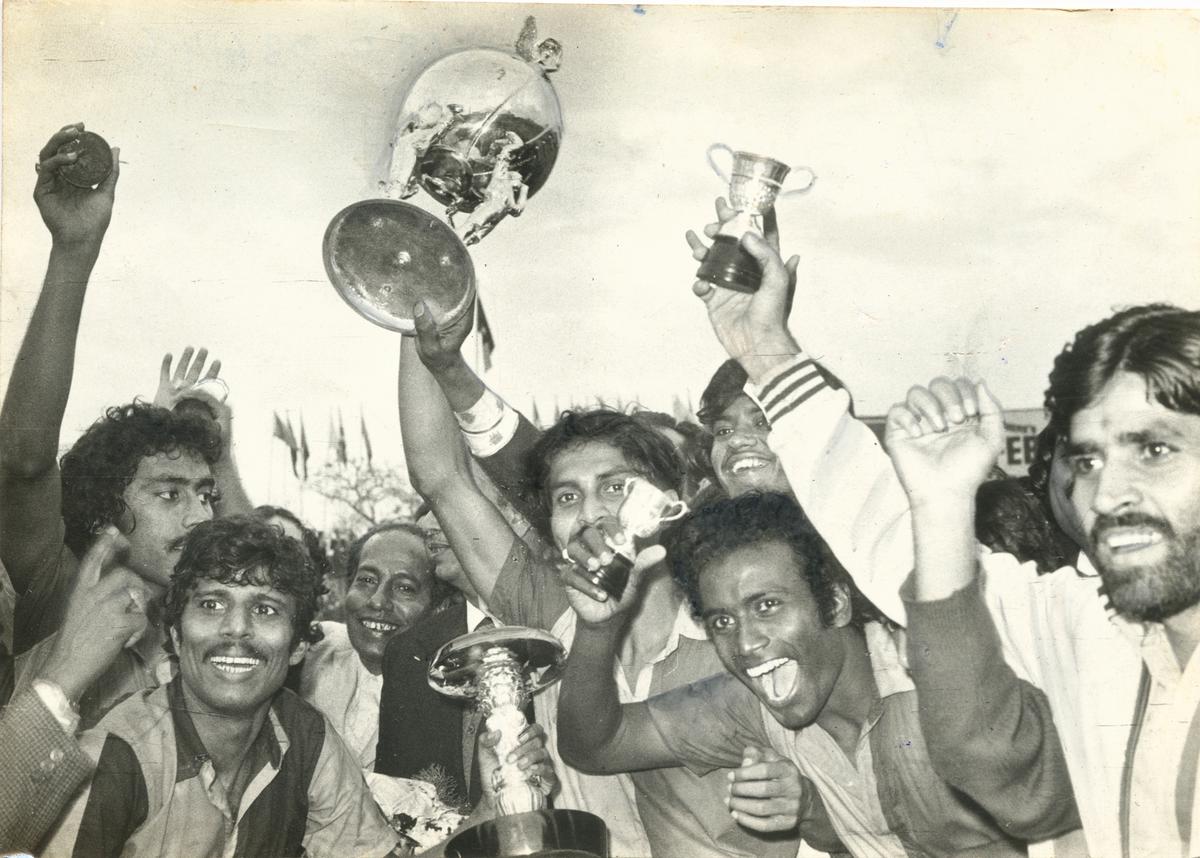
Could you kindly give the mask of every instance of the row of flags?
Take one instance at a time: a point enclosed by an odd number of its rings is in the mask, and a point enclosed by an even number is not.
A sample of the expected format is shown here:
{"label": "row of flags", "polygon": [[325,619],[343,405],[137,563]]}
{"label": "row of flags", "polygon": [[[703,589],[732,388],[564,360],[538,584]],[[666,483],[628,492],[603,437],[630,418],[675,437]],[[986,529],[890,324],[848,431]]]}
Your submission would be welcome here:
{"label": "row of flags", "polygon": [[[293,475],[304,482],[309,478],[309,464],[311,453],[303,417],[299,415],[299,433],[294,427],[290,415],[280,416],[278,412],[273,412],[273,437],[283,442],[289,451]],[[347,443],[342,412],[340,408],[335,413],[331,411],[328,437],[334,460],[341,466],[349,463]],[[552,412],[544,423],[536,400],[531,400],[527,416],[536,427],[545,428],[555,422],[564,409],[556,396]],[[685,403],[677,394],[673,398],[671,409],[672,416],[678,421],[695,421],[695,411],[690,392]],[[566,405],[566,410],[593,405],[607,405],[621,411],[626,411],[637,403],[627,403],[619,396],[615,404],[598,399],[580,404],[573,399]],[[373,467],[373,448],[364,416],[360,408],[360,432],[368,468]]]}
{"label": "row of flags", "polygon": [[[309,475],[308,465],[310,457],[310,450],[302,413],[299,418],[300,429],[298,438],[289,414],[282,418],[274,411],[273,437],[279,439],[288,447],[294,476],[302,480],[307,480]],[[335,425],[333,412],[330,416],[329,433],[330,444],[338,464],[347,465],[349,460],[342,412],[338,408]],[[373,466],[373,451],[364,416],[360,410],[360,429],[368,468]]]}

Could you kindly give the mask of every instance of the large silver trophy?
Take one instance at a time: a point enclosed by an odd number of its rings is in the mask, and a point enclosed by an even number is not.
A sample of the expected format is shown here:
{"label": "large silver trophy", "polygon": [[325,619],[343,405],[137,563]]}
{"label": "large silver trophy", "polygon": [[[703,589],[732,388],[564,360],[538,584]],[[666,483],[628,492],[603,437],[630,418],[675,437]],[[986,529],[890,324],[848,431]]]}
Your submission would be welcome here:
{"label": "large silver trophy", "polygon": [[448,858],[488,858],[492,856],[579,856],[583,858],[608,858],[607,831],[605,823],[593,814],[575,810],[548,810],[544,789],[505,757],[520,745],[520,735],[528,723],[523,712],[532,695],[561,678],[567,655],[561,642],[552,635],[533,629],[513,626],[481,630],[458,637],[443,646],[432,659],[428,675],[430,685],[438,692],[474,703],[482,713],[486,729],[499,732],[500,738],[496,750],[500,763],[493,776],[490,792],[495,796],[497,817],[454,836],[444,850]]}
{"label": "large silver trophy", "polygon": [[[775,159],[744,151],[736,151],[721,143],[709,147],[707,154],[709,165],[729,187],[728,200],[737,215],[722,225],[696,275],[699,279],[742,292],[756,292],[761,282],[761,270],[756,260],[740,246],[741,237],[749,230],[764,235],[764,218],[774,218],[774,205],[777,198],[804,193],[811,189],[816,179],[815,173],[808,167],[793,168]],[[783,190],[783,185],[792,169],[804,170],[808,175],[808,182],[801,187]],[[726,153],[731,161],[728,173],[713,157],[718,152]]]}
{"label": "large silver trophy", "polygon": [[[336,290],[357,312],[378,325],[406,334],[414,333],[413,306],[423,300],[435,315],[451,321],[467,313],[475,299],[475,271],[466,247],[479,241],[509,215],[519,216],[528,200],[544,185],[556,160],[563,132],[561,109],[548,74],[558,68],[562,49],[554,39],[538,40],[533,18],[528,19],[513,52],[479,47],[453,52],[431,63],[416,78],[404,100],[392,140],[390,166],[380,186],[383,198],[360,201],[337,213],[326,230],[323,249],[327,273]],[[415,205],[403,202],[421,189],[445,208],[446,222]]]}

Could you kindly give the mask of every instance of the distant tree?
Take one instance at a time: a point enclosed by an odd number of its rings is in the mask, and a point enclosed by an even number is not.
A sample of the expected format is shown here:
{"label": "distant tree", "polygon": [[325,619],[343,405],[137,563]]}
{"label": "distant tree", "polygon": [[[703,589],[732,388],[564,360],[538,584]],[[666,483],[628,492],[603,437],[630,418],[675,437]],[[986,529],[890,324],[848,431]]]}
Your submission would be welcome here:
{"label": "distant tree", "polygon": [[341,519],[332,529],[340,535],[346,533],[359,533],[374,525],[386,520],[413,516],[421,501],[409,483],[406,471],[402,468],[376,462],[372,464],[365,459],[350,458],[345,462],[330,462],[311,480],[311,486],[317,493],[339,505]]}

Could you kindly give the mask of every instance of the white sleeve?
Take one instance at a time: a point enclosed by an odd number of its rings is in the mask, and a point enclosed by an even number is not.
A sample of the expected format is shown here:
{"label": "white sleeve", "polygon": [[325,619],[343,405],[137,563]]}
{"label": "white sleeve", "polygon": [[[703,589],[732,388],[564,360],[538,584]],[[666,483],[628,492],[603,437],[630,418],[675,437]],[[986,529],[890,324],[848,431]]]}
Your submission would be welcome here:
{"label": "white sleeve", "polygon": [[871,429],[849,414],[849,395],[843,390],[832,390],[810,358],[801,353],[785,364],[760,386],[747,385],[746,393],[757,402],[773,426],[768,441],[778,457],[799,504],[866,597],[894,621],[904,625],[906,615],[898,591],[914,566],[912,528],[908,499],[888,457]]}

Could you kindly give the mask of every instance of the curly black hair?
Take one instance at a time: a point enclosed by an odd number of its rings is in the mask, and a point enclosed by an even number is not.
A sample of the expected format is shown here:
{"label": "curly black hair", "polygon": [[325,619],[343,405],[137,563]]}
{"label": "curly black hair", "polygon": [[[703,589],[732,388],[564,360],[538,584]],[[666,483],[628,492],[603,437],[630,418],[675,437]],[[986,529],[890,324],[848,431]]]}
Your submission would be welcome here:
{"label": "curly black hair", "polygon": [[164,626],[168,629],[178,629],[187,600],[199,581],[205,579],[236,586],[258,585],[267,586],[293,597],[296,609],[293,618],[293,646],[302,641],[314,643],[322,639],[322,634],[314,622],[320,596],[327,591],[301,542],[284,535],[280,529],[253,515],[237,515],[200,523],[188,533],[164,598],[163,607]]}
{"label": "curly black hair", "polygon": [[88,428],[60,460],[62,495],[61,509],[65,527],[65,544],[79,556],[93,540],[98,528],[117,522],[127,509],[123,494],[133,479],[141,460],[159,454],[199,456],[212,467],[221,455],[221,435],[216,423],[194,413],[180,413],[142,402],[108,408],[101,419]]}
{"label": "curly black hair", "polygon": [[270,522],[271,518],[281,518],[290,522],[296,526],[301,533],[301,541],[309,555],[311,561],[323,579],[332,572],[332,565],[316,531],[306,525],[296,514],[285,508],[271,505],[261,505],[253,509],[253,514],[264,521]]}
{"label": "curly black hair", "polygon": [[888,622],[875,606],[859,591],[794,499],[786,494],[750,492],[737,497],[720,499],[693,512],[676,523],[664,536],[663,542],[674,578],[686,595],[696,616],[702,613],[699,582],[705,569],[740,549],[770,542],[783,543],[792,553],[798,573],[804,577],[813,595],[823,622],[832,624],[836,610],[836,588],[841,588],[851,597],[851,626],[860,628],[868,621]]}
{"label": "curly black hair", "polygon": [[1045,406],[1050,415],[1050,430],[1056,437],[1069,438],[1070,422],[1078,411],[1088,406],[1118,372],[1136,373],[1145,380],[1151,396],[1165,408],[1193,415],[1200,414],[1200,312],[1186,310],[1166,304],[1149,304],[1124,309],[1097,323],[1083,328],[1056,358],[1045,395]]}
{"label": "curly black hair", "polygon": [[[528,471],[539,494],[543,511],[548,513],[550,506],[546,489],[553,460],[562,453],[585,444],[602,443],[611,446],[622,454],[633,471],[663,490],[681,491],[686,471],[683,458],[670,441],[641,419],[609,408],[564,411],[554,425],[543,432],[526,456]],[[539,521],[538,525],[545,529],[547,521]]]}

